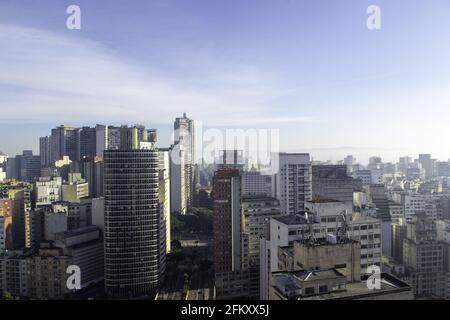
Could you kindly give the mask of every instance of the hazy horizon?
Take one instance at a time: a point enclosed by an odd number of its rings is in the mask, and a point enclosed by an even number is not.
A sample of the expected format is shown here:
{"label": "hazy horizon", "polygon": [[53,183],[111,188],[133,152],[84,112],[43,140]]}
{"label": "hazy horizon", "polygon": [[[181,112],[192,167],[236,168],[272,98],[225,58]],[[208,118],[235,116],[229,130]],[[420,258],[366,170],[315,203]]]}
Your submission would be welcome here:
{"label": "hazy horizon", "polygon": [[[309,153],[314,161],[329,161],[336,162],[342,160],[348,155],[352,155],[357,159],[357,163],[364,164],[368,164],[370,156],[380,156],[384,162],[390,162],[394,163],[398,162],[399,157],[409,156],[413,159],[417,159],[419,154],[430,153],[425,150],[420,151],[410,150],[406,148],[397,149],[381,148],[374,148],[359,146],[347,146],[311,147],[285,148],[280,145],[280,152],[300,152]],[[157,128],[157,136],[158,140],[156,146],[162,148],[169,147],[173,142],[171,140],[173,132],[173,124],[161,125],[157,125],[153,126],[148,124],[138,122],[132,123],[133,122],[112,123],[107,123],[93,122],[91,123],[83,123],[79,124],[65,123],[64,125],[79,127],[86,126],[95,126],[96,124],[120,126],[121,125],[146,125],[147,129],[153,128]],[[11,148],[11,150],[0,148],[0,152],[6,153],[9,157],[21,154],[23,150],[32,150],[34,154],[39,154],[39,137],[50,135],[50,130],[63,123],[50,125],[41,125],[37,132],[41,133],[37,138],[30,141],[26,148]],[[441,155],[431,153],[432,158],[442,161],[450,161],[450,157],[446,158]],[[29,133],[26,131],[21,131],[25,138]]]}

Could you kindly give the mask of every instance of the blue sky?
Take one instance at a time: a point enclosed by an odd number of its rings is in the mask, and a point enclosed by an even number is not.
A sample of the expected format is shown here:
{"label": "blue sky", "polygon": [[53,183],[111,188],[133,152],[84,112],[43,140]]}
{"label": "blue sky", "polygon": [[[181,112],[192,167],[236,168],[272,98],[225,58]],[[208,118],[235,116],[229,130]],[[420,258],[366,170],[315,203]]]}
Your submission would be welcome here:
{"label": "blue sky", "polygon": [[[441,159],[450,159],[449,137],[450,101],[450,3],[446,0],[421,1],[417,0],[378,1],[352,0],[331,1],[273,0],[137,0],[121,1],[1,0],[0,6],[0,149],[12,155],[23,149],[37,149],[39,135],[47,135],[50,128],[62,123],[75,125],[140,123],[159,129],[161,145],[168,144],[173,119],[185,112],[208,127],[280,128],[281,148],[286,151],[309,151],[318,159],[338,159],[351,152],[364,161],[369,155],[380,154],[390,161],[399,156],[428,152]],[[366,27],[366,9],[371,3],[381,7],[382,30],[370,32]],[[82,11],[82,30],[68,30],[65,26],[69,4],[78,4]]]}

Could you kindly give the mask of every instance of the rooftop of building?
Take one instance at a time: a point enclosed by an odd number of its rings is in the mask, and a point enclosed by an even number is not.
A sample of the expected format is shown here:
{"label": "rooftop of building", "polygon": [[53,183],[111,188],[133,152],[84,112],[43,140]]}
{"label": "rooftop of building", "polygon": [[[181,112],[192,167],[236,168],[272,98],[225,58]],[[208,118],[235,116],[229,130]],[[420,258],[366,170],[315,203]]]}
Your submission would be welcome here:
{"label": "rooftop of building", "polygon": [[315,199],[307,202],[312,203],[340,203],[341,201],[335,199],[327,198],[317,198]]}
{"label": "rooftop of building", "polygon": [[387,273],[382,273],[380,277],[381,283],[380,289],[369,289],[366,282],[369,276],[364,276],[361,278],[361,282],[347,283],[346,286],[346,290],[338,292],[334,292],[325,294],[318,296],[313,296],[302,299],[313,300],[338,300],[361,299],[365,299],[373,297],[378,296],[389,294],[405,292],[411,292],[411,288],[408,284],[393,276]]}
{"label": "rooftop of building", "polygon": [[236,177],[240,176],[240,172],[238,169],[230,168],[221,168],[215,172],[215,176],[214,177],[222,178],[231,177]]}
{"label": "rooftop of building", "polygon": [[306,224],[306,219],[304,213],[307,213],[305,212],[301,212],[303,213],[295,214],[285,215],[277,217],[273,217],[273,219],[284,224],[289,225],[295,225]]}
{"label": "rooftop of building", "polygon": [[287,255],[291,257],[295,256],[294,255],[294,250],[293,245],[289,245],[291,246],[280,246],[279,249],[281,251]]}
{"label": "rooftop of building", "polygon": [[35,182],[37,183],[42,182],[55,182],[57,180],[61,180],[62,182],[62,178],[58,176],[41,176],[43,177],[38,177]]}
{"label": "rooftop of building", "polygon": [[43,207],[52,208],[55,206],[70,206],[68,207],[75,206],[80,206],[87,205],[91,204],[91,199],[93,198],[85,197],[81,197],[83,198],[79,198],[80,202],[62,201],[64,200],[55,201],[50,204],[46,204],[38,206],[40,207]]}
{"label": "rooftop of building", "polygon": [[294,241],[294,243],[301,244],[305,246],[311,247],[330,246],[336,246],[344,244],[356,243],[360,243],[358,241],[351,239],[347,237],[336,237],[335,242],[334,242],[327,238],[318,238],[310,239],[304,238],[306,239],[298,240]]}
{"label": "rooftop of building", "polygon": [[278,291],[280,289],[293,292],[298,291],[302,289],[302,284],[306,282],[312,282],[316,281],[334,279],[338,278],[345,279],[344,275],[335,269],[324,269],[326,270],[305,271],[305,270],[289,272],[284,271],[274,272],[272,274],[275,280],[275,287]]}
{"label": "rooftop of building", "polygon": [[11,259],[24,259],[33,255],[34,253],[32,250],[28,249],[20,249],[16,250],[6,250],[4,253],[4,258]]}
{"label": "rooftop of building", "polygon": [[32,186],[31,183],[23,181],[19,181],[14,179],[7,179],[1,182],[0,181],[0,186],[3,187],[30,187]]}
{"label": "rooftop of building", "polygon": [[254,196],[243,196],[242,198],[242,202],[252,202],[250,203],[257,202],[269,201],[274,202],[279,202],[279,200],[273,197],[262,195],[256,195]]}
{"label": "rooftop of building", "polygon": [[309,156],[311,154],[307,153],[289,152],[280,152],[279,155],[305,155]]}
{"label": "rooftop of building", "polygon": [[57,235],[65,237],[65,238],[72,237],[88,233],[89,232],[98,231],[100,230],[98,226],[94,225],[89,225],[91,226],[88,226],[71,230],[65,231],[66,232],[57,233]]}
{"label": "rooftop of building", "polygon": [[[76,250],[80,248],[87,248],[95,245],[96,246],[100,245],[103,246],[103,240],[100,238],[96,238],[98,239],[95,239],[74,244],[67,246],[68,249],[72,250]],[[58,243],[54,245],[56,246],[55,247],[59,248],[60,243],[59,245]]]}
{"label": "rooftop of building", "polygon": [[[273,288],[278,294],[290,300],[337,300],[364,299],[389,294],[405,292],[411,292],[411,287],[406,283],[387,273],[381,273],[380,277],[381,283],[380,289],[370,289],[367,284],[368,276],[363,276],[360,282],[349,283],[344,280],[347,278],[336,269],[327,269],[325,270],[286,272],[273,272],[272,275],[276,280],[276,284]],[[333,279],[345,282],[345,287],[331,292],[321,293],[316,293],[312,295],[306,295],[302,294],[302,287],[306,282],[319,281],[323,280],[325,282]],[[294,294],[287,296],[288,293]]]}
{"label": "rooftop of building", "polygon": [[357,212],[352,215],[351,222],[374,222],[372,223],[380,222],[380,219],[377,219],[368,215],[360,214],[362,213]]}
{"label": "rooftop of building", "polygon": [[294,277],[304,282],[310,282],[320,280],[324,280],[338,278],[345,278],[345,275],[333,268],[331,269],[308,271],[303,270],[301,271],[296,271],[292,273]]}

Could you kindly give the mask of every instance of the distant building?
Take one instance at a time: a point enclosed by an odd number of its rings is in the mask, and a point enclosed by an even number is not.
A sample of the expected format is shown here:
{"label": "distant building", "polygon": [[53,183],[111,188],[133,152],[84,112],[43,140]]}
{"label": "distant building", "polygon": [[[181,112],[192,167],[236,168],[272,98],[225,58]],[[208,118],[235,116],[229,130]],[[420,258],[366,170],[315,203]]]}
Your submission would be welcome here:
{"label": "distant building", "polygon": [[116,150],[120,148],[120,132],[121,128],[120,127],[112,126],[108,126],[108,145],[107,149],[112,150]]}
{"label": "distant building", "polygon": [[80,156],[80,129],[75,127],[62,125],[51,130],[51,134],[49,138],[49,143],[50,163],[60,160],[64,158],[64,156],[68,156],[71,161],[75,161],[79,160]]}
{"label": "distant building", "polygon": [[430,180],[432,181],[427,181],[422,183],[419,187],[419,193],[424,194],[435,194],[442,193],[443,189],[442,182],[438,180]]}
{"label": "distant building", "polygon": [[450,162],[448,161],[440,161],[436,163],[436,175],[439,177],[450,177]]}
{"label": "distant building", "polygon": [[407,223],[407,235],[403,245],[403,262],[406,268],[406,276],[413,289],[415,294],[420,297],[437,297],[445,300],[447,293],[447,275],[446,270],[448,251],[446,243],[437,240],[437,233],[436,224],[430,220],[422,213],[415,216],[412,221]]}
{"label": "distant building", "polygon": [[184,179],[187,207],[190,208],[194,205],[196,190],[195,190],[197,182],[196,177],[196,168],[195,163],[196,159],[195,148],[195,132],[194,121],[186,116],[185,112],[182,117],[176,118],[174,124],[174,141],[175,145],[179,145],[184,152],[182,155],[183,156],[184,172],[185,177]]}
{"label": "distant building", "polygon": [[8,158],[5,164],[5,167],[6,179],[9,179],[20,180],[20,161],[18,157],[16,156],[17,157],[12,157]]}
{"label": "distant building", "polygon": [[353,155],[349,155],[345,157],[343,162],[346,166],[347,168],[347,172],[349,173],[353,172],[354,168],[354,165],[356,165],[356,159]]}
{"label": "distant building", "polygon": [[88,158],[93,158],[97,157],[102,158],[103,156],[103,151],[107,149],[108,145],[108,130],[106,126],[102,125],[97,125],[94,127],[82,127],[79,134],[80,146],[80,155],[79,159]]}
{"label": "distant building", "polygon": [[170,199],[171,203],[170,206],[172,212],[176,212],[182,214],[186,214],[188,207],[188,203],[186,187],[185,160],[184,151],[181,145],[178,144],[171,147],[170,152]]}
{"label": "distant building", "polygon": [[307,201],[311,200],[312,196],[311,183],[311,164],[309,154],[299,153],[280,153],[278,160],[279,171],[277,175],[277,181],[276,185],[277,193],[277,197],[280,201],[281,209],[282,213],[287,214],[295,214],[305,210],[305,205]]}
{"label": "distant building", "polygon": [[406,177],[409,180],[425,180],[425,170],[420,165],[416,167],[409,167],[407,168]]}
{"label": "distant building", "polygon": [[371,184],[372,184],[372,174],[371,170],[357,170],[353,172],[353,178],[356,179],[360,180],[363,186],[367,186]]}
{"label": "distant building", "polygon": [[33,182],[35,178],[40,177],[41,163],[40,156],[34,156],[32,151],[24,150],[22,155],[18,155],[14,158],[8,158],[6,166],[6,178],[29,182]]}
{"label": "distant building", "polygon": [[382,251],[384,255],[389,256],[391,253],[391,241],[392,236],[391,234],[392,230],[391,226],[392,222],[392,219],[390,215],[390,209],[389,205],[390,203],[387,195],[385,186],[382,184],[371,184],[368,190],[373,203],[376,207],[376,214],[373,216],[381,221],[382,236],[383,240],[382,247]]}
{"label": "distant building", "polygon": [[41,167],[46,167],[51,165],[52,163],[50,148],[50,139],[49,135],[44,137],[40,137],[39,144],[39,151]]}
{"label": "distant building", "polygon": [[356,184],[353,178],[347,176],[347,167],[344,165],[312,165],[312,199],[332,199],[344,202],[353,203],[353,193],[356,188]]}
{"label": "distant building", "polygon": [[397,223],[405,217],[404,210],[404,205],[400,204],[402,203],[398,203],[391,201],[389,201],[389,214],[391,218],[392,223]]}
{"label": "distant building", "polygon": [[421,165],[425,172],[425,179],[427,180],[431,179],[434,175],[434,163],[432,158],[431,160],[431,155],[429,154],[419,154],[419,158],[418,161]]}
{"label": "distant building", "polygon": [[406,225],[401,223],[402,222],[399,222],[392,224],[392,256],[395,262],[401,264],[403,263],[403,250],[404,246],[403,243],[407,236],[407,229]]}
{"label": "distant building", "polygon": [[242,171],[242,195],[249,197],[257,196],[261,197],[271,197],[274,195],[273,188],[274,190],[273,183],[273,175],[265,175],[258,171],[254,170],[250,171]]}
{"label": "distant building", "polygon": [[219,157],[216,161],[217,168],[218,170],[223,169],[237,169],[241,171],[245,170],[245,164],[242,150],[221,150],[220,153]]}
{"label": "distant building", "polygon": [[102,158],[98,157],[93,158],[85,158],[80,161],[80,171],[82,178],[88,183],[89,189],[89,197],[96,198],[102,197],[104,195],[103,184],[103,163]]}

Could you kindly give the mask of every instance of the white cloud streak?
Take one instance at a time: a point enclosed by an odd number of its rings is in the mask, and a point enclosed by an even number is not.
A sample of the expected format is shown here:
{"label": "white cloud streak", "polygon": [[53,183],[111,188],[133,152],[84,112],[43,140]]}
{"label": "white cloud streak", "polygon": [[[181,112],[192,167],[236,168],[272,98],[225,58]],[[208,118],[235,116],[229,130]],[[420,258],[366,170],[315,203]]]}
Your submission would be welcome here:
{"label": "white cloud streak", "polygon": [[[186,85],[179,79],[163,76],[158,72],[148,71],[151,61],[144,66],[126,61],[115,52],[94,41],[52,33],[47,31],[0,24],[0,101],[1,121],[24,123],[59,122],[64,123],[77,122],[111,122],[171,123],[174,117],[186,112],[193,118],[202,120],[209,125],[253,125],[310,121],[308,117],[271,117],[273,110],[269,102],[280,86],[256,70],[242,66],[228,67],[226,72],[212,70],[205,78],[205,70],[201,70],[202,80],[193,86]],[[203,87],[199,83],[209,84]]]}

